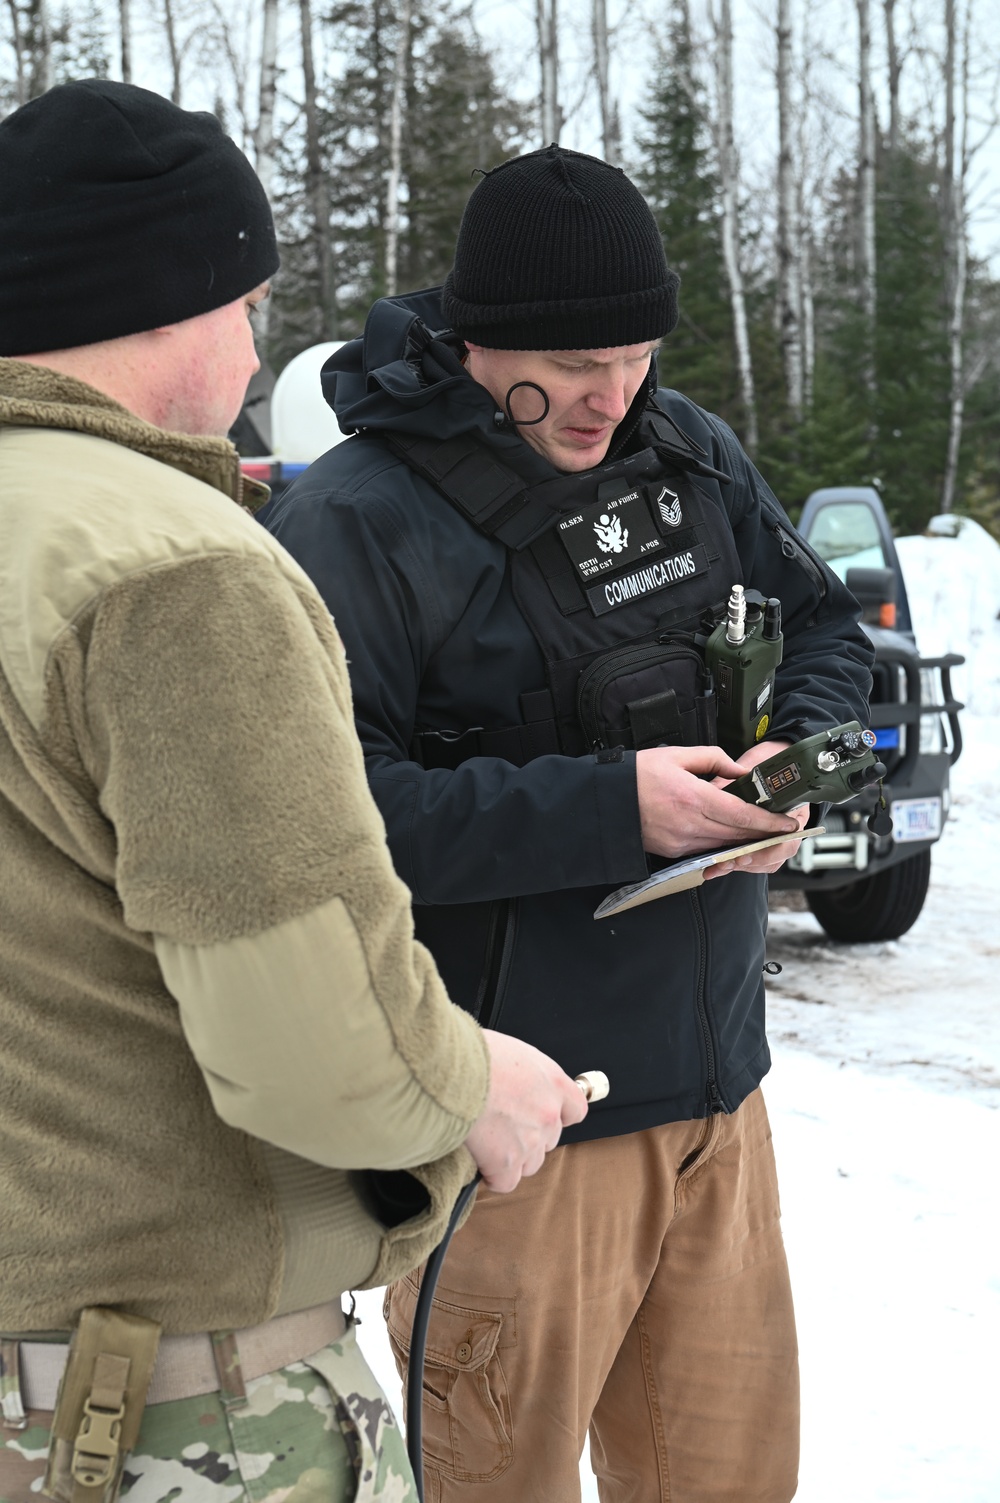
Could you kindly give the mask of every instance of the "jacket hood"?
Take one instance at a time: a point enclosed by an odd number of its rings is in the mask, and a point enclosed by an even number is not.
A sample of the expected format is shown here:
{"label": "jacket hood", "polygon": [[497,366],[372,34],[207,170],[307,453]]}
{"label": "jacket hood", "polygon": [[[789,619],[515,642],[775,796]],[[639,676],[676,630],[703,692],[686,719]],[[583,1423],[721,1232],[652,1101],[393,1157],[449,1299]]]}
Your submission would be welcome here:
{"label": "jacket hood", "polygon": [[[336,350],[321,368],[323,396],[336,415],[342,431],[349,434],[391,432],[419,437],[433,436],[440,442],[472,433],[485,442],[497,458],[531,484],[555,481],[575,489],[581,475],[560,472],[514,429],[489,392],[468,374],[461,361],[462,340],[446,327],[441,308],[441,287],[377,301],[370,310],[363,335]],[[613,442],[609,458],[586,473],[616,474],[647,403],[670,431],[656,434],[657,449],[682,467],[727,482],[729,477],[703,463],[708,453],[654,400],[655,384],[641,387]]]}
{"label": "jacket hood", "polygon": [[[505,462],[530,479],[547,479],[560,473],[511,429],[489,392],[469,375],[461,360],[462,342],[446,327],[440,304],[440,287],[375,302],[369,313],[363,335],[336,350],[322,367],[321,378],[324,397],[345,433],[388,431],[423,436],[430,431],[441,440],[472,432],[487,440]],[[427,409],[433,408],[434,418],[429,425]]]}

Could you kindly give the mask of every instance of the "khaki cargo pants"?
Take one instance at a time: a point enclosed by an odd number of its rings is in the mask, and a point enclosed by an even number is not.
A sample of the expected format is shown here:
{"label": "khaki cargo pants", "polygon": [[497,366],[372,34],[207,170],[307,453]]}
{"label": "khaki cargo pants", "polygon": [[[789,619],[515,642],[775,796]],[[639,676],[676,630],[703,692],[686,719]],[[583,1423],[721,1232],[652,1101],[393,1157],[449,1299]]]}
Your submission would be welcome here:
{"label": "khaki cargo pants", "polygon": [[[218,1393],[147,1406],[136,1446],[125,1465],[121,1497],[132,1503],[352,1503],[416,1503],[416,1491],[400,1431],[383,1394],[358,1347],[353,1324],[342,1337],[304,1360],[245,1383],[245,1399],[225,1399]],[[29,1411],[26,1429],[0,1429],[0,1503],[38,1503],[48,1447],[51,1412]]]}
{"label": "khaki cargo pants", "polygon": [[[798,1459],[798,1377],[796,1343],[769,1125],[759,1090],[735,1113],[557,1149],[540,1171],[508,1196],[480,1192],[472,1217],[455,1237],[445,1261],[430,1325],[423,1406],[426,1503],[575,1503],[580,1498],[579,1461],[588,1433],[602,1503],[788,1503],[795,1491]],[[404,1372],[417,1282],[412,1275],[391,1288],[385,1305],[397,1364]]]}

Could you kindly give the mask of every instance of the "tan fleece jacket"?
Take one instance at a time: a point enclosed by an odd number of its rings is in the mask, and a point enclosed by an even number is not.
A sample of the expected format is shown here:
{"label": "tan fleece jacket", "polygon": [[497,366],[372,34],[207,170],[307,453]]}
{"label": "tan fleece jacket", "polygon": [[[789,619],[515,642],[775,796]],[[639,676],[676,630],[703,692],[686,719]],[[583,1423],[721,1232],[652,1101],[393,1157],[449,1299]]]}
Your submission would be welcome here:
{"label": "tan fleece jacket", "polygon": [[[22,362],[0,360],[0,1215],[0,1330],[67,1330],[84,1304],[116,1305],[161,1320],[170,1332],[238,1327],[403,1273],[428,1254],[472,1165],[461,1143],[485,1100],[489,1061],[475,1022],[448,1002],[429,954],[413,940],[408,891],[394,874],[354,732],[343,647],[311,581],[242,508],[238,461],[228,442],[163,433],[83,384]],[[431,1193],[431,1209],[387,1233],[364,1206],[357,1168],[410,1167]]]}

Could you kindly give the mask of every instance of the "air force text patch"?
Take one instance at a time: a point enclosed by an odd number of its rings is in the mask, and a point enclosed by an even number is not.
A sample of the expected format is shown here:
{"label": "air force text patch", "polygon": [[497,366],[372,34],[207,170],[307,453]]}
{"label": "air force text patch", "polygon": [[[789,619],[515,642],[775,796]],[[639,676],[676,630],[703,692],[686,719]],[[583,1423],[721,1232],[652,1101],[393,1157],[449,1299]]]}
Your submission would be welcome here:
{"label": "air force text patch", "polygon": [[596,616],[626,605],[641,597],[683,582],[688,579],[708,572],[709,563],[705,544],[697,544],[671,555],[665,551],[656,554],[645,563],[627,573],[592,586],[585,591],[591,609]]}
{"label": "air force text patch", "polygon": [[558,524],[558,535],[581,580],[591,582],[603,575],[613,573],[651,553],[664,551],[665,545],[655,526],[647,503],[638,491],[618,482],[605,482],[599,489],[597,502],[584,507]]}

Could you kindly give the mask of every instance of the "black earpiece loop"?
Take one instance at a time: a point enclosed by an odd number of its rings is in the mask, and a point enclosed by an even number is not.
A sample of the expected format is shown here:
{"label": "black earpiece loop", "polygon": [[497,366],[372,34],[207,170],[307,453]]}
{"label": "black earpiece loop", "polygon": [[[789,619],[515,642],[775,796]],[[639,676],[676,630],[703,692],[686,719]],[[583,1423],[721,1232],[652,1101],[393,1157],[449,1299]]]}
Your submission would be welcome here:
{"label": "black earpiece loop", "polygon": [[[534,426],[545,420],[550,410],[550,403],[546,392],[538,384],[527,380],[514,383],[509,389],[505,398],[505,408],[508,419],[513,426]],[[544,409],[540,417],[530,420],[519,420],[514,417],[511,408],[511,397],[516,390],[525,387],[533,389],[541,396],[544,403]]]}

